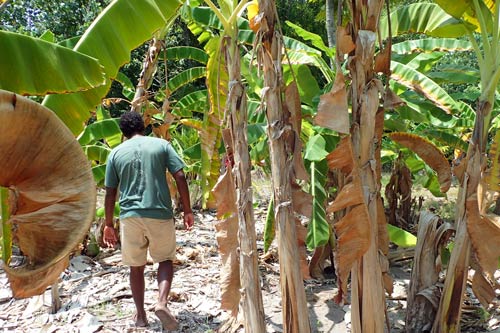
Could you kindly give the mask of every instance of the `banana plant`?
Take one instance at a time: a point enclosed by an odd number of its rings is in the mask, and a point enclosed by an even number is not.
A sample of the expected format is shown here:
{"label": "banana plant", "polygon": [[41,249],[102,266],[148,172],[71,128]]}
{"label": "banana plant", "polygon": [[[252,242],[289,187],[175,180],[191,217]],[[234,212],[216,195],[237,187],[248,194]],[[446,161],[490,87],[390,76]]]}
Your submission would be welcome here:
{"label": "banana plant", "polygon": [[[488,296],[495,288],[493,274],[497,267],[498,258],[500,254],[497,243],[500,239],[500,228],[485,214],[481,214],[481,208],[482,198],[477,195],[478,188],[483,180],[485,171],[484,167],[488,136],[491,129],[492,111],[495,93],[500,79],[500,6],[494,1],[471,0],[462,2],[458,7],[452,1],[440,0],[436,3],[460,24],[463,26],[477,56],[480,74],[480,95],[477,102],[476,115],[473,132],[469,144],[466,157],[462,162],[462,171],[458,176],[460,182],[455,223],[456,229],[455,244],[451,256],[442,296],[433,328],[433,332],[459,332],[461,309],[471,252],[475,254],[479,264],[473,279],[473,290],[485,304],[492,300]],[[475,32],[479,33],[481,45],[476,42]]]}
{"label": "banana plant", "polygon": [[[239,237],[237,244],[233,243],[233,247],[224,254],[225,258],[238,250],[235,246],[239,246],[239,277],[241,287],[244,291],[240,293],[245,329],[254,332],[265,332],[265,327],[263,303],[258,274],[255,223],[253,213],[253,198],[251,188],[251,169],[247,135],[248,116],[246,88],[242,81],[241,66],[241,52],[238,39],[239,19],[247,5],[248,1],[227,0],[218,2],[218,7],[210,0],[204,0],[220,25],[218,30],[205,31],[201,36],[201,40],[210,34],[211,38],[205,47],[209,56],[207,67],[207,83],[210,101],[210,110],[206,117],[206,123],[215,125],[214,133],[206,132],[211,138],[202,141],[204,153],[213,158],[211,151],[217,148],[217,137],[221,135],[220,126],[227,122],[228,131],[225,140],[226,146],[231,149],[232,154],[228,158],[226,175],[231,172],[234,177],[228,186],[232,188],[231,192],[237,193],[234,204],[238,218],[231,221],[238,224]],[[234,315],[239,297],[234,297],[229,307]],[[230,272],[238,269],[234,265],[228,275],[223,273],[224,282],[235,275]],[[218,238],[221,247],[227,248],[227,243],[230,239]],[[193,18],[200,13],[200,8],[194,8],[191,14]],[[218,225],[227,229],[232,227],[222,220]],[[198,22],[192,21],[191,29],[200,27]],[[223,296],[230,295],[224,287]],[[237,286],[233,283],[227,282],[223,284]],[[223,299],[222,304],[230,303]],[[207,147],[207,143],[216,143]]]}

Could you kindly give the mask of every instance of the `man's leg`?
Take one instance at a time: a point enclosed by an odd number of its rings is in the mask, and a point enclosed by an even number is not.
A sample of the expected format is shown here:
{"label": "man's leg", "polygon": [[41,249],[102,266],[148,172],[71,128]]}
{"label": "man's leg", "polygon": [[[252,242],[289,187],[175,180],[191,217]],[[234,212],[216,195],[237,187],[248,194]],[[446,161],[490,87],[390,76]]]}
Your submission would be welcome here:
{"label": "man's leg", "polygon": [[168,296],[170,291],[173,278],[173,265],[171,260],[165,260],[167,261],[160,262],[158,268],[157,279],[159,291],[158,303],[166,306]]}
{"label": "man's leg", "polygon": [[130,283],[132,294],[133,299],[136,307],[136,326],[140,327],[144,327],[148,325],[147,317],[146,312],[144,308],[144,302],[145,284],[144,273],[145,265],[141,266],[130,266]]}
{"label": "man's leg", "polygon": [[175,318],[168,309],[167,304],[167,299],[170,291],[173,278],[173,265],[171,260],[167,260],[159,263],[158,270],[157,278],[159,291],[158,302],[155,308],[155,313],[162,323],[164,329],[173,330],[177,329],[177,322]]}

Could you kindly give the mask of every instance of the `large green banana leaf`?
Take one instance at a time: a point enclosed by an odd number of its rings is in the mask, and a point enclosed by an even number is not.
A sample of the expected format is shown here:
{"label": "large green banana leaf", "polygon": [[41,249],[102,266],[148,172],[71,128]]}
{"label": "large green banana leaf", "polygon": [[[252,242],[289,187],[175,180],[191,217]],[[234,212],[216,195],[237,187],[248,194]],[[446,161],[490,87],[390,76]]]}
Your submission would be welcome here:
{"label": "large green banana leaf", "polygon": [[103,69],[97,60],[89,56],[43,40],[20,34],[4,31],[0,31],[0,50],[2,50],[0,57],[0,89],[8,90],[23,95],[45,95],[51,93],[64,93],[81,91],[101,86],[105,83]]}
{"label": "large green banana leaf", "polygon": [[422,38],[424,39],[409,40],[397,43],[392,45],[391,52],[398,54],[411,54],[417,52],[426,52],[443,51],[447,52],[454,51],[473,51],[473,48],[470,42],[471,41],[452,38]]}
{"label": "large green banana leaf", "polygon": [[[454,18],[437,5],[432,3],[415,3],[407,6],[403,6],[399,8],[391,13],[391,31],[393,36],[409,33],[423,33],[429,36],[450,37],[458,37],[466,34],[466,29],[462,21]],[[389,28],[387,17],[382,16],[380,20],[381,39],[384,40],[389,36]]]}
{"label": "large green banana leaf", "polygon": [[391,60],[391,68],[392,72],[391,79],[392,79],[412,90],[416,91],[423,95],[437,106],[446,112],[451,114],[456,113],[461,109],[457,102],[446,93],[446,91],[433,81],[423,74],[408,66]]}
{"label": "large green banana leaf", "polygon": [[84,92],[64,95],[52,95],[45,98],[43,105],[53,110],[65,123],[75,135],[81,132],[85,122],[89,117],[91,112],[101,101],[108,91],[111,84],[111,80],[117,75],[119,68],[130,60],[130,52],[150,38],[159,30],[164,27],[175,18],[183,0],[115,0],[107,7],[91,25],[78,42],[74,50],[97,58],[104,67],[106,75],[106,84],[98,88],[91,89]]}

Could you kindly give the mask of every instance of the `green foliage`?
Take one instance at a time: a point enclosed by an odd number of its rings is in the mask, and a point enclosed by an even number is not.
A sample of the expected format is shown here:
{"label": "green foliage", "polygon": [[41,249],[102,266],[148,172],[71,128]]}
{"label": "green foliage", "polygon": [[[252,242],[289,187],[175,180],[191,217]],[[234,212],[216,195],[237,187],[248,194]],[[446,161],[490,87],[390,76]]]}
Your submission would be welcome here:
{"label": "green foliage", "polygon": [[417,242],[417,237],[410,233],[402,229],[392,225],[388,224],[387,223],[387,227],[390,241],[397,245],[401,247],[415,247]]}
{"label": "green foliage", "polygon": [[8,202],[9,193],[9,189],[4,187],[0,187],[0,209],[2,225],[1,243],[2,255],[2,259],[4,263],[8,265],[10,261],[12,253],[12,231],[11,226],[9,222],[10,214],[10,210]]}
{"label": "green foliage", "polygon": [[324,187],[326,180],[326,175],[328,171],[328,167],[325,158],[320,162],[310,162],[311,186],[311,194],[313,198],[313,204],[311,220],[308,226],[308,230],[306,240],[307,248],[313,249],[327,244],[330,238],[331,231],[330,230],[330,226],[327,220],[326,211],[325,206],[326,208],[327,193]]}
{"label": "green foliage", "polygon": [[274,201],[273,197],[271,197],[267,211],[265,223],[263,236],[264,244],[264,252],[268,251],[275,237],[275,233],[276,233],[275,229],[274,208]]}
{"label": "green foliage", "polygon": [[103,68],[97,60],[86,55],[46,41],[19,34],[4,31],[0,31],[0,49],[5,50],[0,58],[0,88],[24,95],[44,95],[48,93],[64,93],[81,91],[98,87],[104,84],[104,77]]}
{"label": "green foliage", "polygon": [[138,2],[132,1],[119,0],[110,4],[93,23],[79,41],[74,50],[99,59],[104,68],[108,82],[101,87],[88,90],[84,92],[67,95],[52,95],[45,98],[43,104],[55,112],[75,134],[79,134],[83,128],[85,122],[89,117],[89,112],[95,108],[107,93],[111,85],[111,81],[117,74],[121,66],[130,60],[130,51],[145,42],[156,32],[174,20],[181,3],[177,1],[164,1],[146,0]]}

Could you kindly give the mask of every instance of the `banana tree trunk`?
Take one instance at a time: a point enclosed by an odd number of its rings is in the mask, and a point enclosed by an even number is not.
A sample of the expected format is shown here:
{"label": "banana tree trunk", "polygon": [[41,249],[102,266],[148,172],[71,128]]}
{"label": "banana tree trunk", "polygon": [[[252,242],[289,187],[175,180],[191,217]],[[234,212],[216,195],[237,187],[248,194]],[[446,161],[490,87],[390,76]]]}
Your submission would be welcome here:
{"label": "banana tree trunk", "polygon": [[460,185],[457,201],[455,245],[451,254],[450,261],[447,271],[444,287],[432,332],[434,333],[443,332],[449,332],[451,333],[460,332],[460,324],[461,310],[464,293],[468,275],[468,271],[471,253],[471,243],[467,227],[467,223],[473,223],[468,220],[468,215],[477,213],[468,210],[477,209],[478,205],[467,205],[468,201],[473,202],[478,200],[476,194],[483,170],[485,145],[487,131],[483,130],[489,127],[489,117],[485,117],[491,113],[492,105],[489,101],[483,102],[479,101],[476,116],[475,124],[472,138],[468,149],[467,156],[462,163],[466,163],[465,167],[465,171],[463,175],[459,175]]}
{"label": "banana tree trunk", "polygon": [[378,184],[375,151],[377,143],[375,125],[376,114],[380,106],[381,84],[375,77],[374,66],[376,35],[380,15],[384,2],[383,0],[369,1],[354,0],[350,2],[352,17],[352,39],[356,46],[349,67],[352,78],[351,92],[352,100],[352,114],[353,124],[351,128],[353,151],[358,160],[361,184],[364,194],[364,201],[368,209],[370,237],[369,246],[362,259],[355,264],[351,272],[352,286],[352,329],[353,333],[384,332],[385,313],[385,294],[379,257],[377,195],[379,191]]}
{"label": "banana tree trunk", "polygon": [[[325,6],[326,10],[325,9],[326,15],[325,24],[327,33],[328,45],[330,48],[334,48],[336,44],[336,33],[334,13],[334,0],[326,0]],[[334,67],[334,61],[335,60],[331,59],[331,64],[332,70]]]}
{"label": "banana tree trunk", "polygon": [[157,68],[158,58],[160,53],[163,48],[164,43],[162,39],[156,37],[151,40],[150,45],[144,59],[143,63],[143,67],[139,78],[134,97],[131,104],[131,111],[140,112],[146,98],[147,100],[146,91],[150,87],[152,80]]}
{"label": "banana tree trunk", "polygon": [[278,248],[279,252],[283,322],[283,331],[287,333],[307,333],[311,331],[308,316],[308,311],[302,277],[299,265],[299,254],[297,244],[297,235],[293,213],[291,184],[295,135],[289,122],[289,114],[285,113],[283,107],[282,90],[283,84],[281,66],[283,45],[282,38],[277,26],[277,15],[274,0],[259,0],[260,27],[256,41],[261,44],[260,51],[257,56],[260,67],[263,72],[265,86],[266,114],[268,125],[267,129],[270,148],[273,193],[275,212],[275,221],[278,233]]}
{"label": "banana tree trunk", "polygon": [[[230,85],[227,103],[230,115],[229,124],[234,152],[234,165],[232,169],[235,181],[236,195],[236,205],[238,209],[240,255],[241,300],[243,305],[245,326],[247,332],[265,333],[265,325],[264,311],[260,283],[257,256],[255,225],[253,209],[253,199],[250,168],[250,158],[248,149],[247,130],[247,106],[245,89],[241,81],[240,54],[236,38],[226,36],[225,55],[226,63],[228,67]],[[237,29],[233,35],[237,36]]]}

